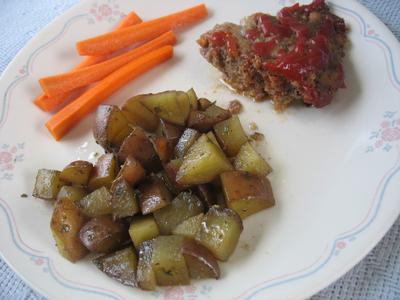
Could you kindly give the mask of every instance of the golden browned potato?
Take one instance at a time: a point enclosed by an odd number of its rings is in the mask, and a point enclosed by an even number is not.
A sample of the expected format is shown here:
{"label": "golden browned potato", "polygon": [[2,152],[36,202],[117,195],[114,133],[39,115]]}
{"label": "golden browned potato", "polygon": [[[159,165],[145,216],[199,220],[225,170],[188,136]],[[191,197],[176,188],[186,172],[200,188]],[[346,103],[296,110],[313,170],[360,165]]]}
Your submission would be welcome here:
{"label": "golden browned potato", "polygon": [[55,205],[52,216],[50,226],[54,238],[59,252],[62,256],[71,261],[74,262],[84,257],[88,251],[81,242],[78,235],[80,230],[84,225],[87,220],[86,216],[80,211],[75,202],[83,193],[80,188],[66,187],[62,189],[59,197]]}
{"label": "golden browned potato", "polygon": [[159,158],[163,163],[168,162],[171,158],[173,154],[174,149],[172,144],[170,143],[166,137],[160,136],[156,136],[153,140],[155,150]]}
{"label": "golden browned potato", "polygon": [[184,126],[186,122],[190,109],[190,104],[188,95],[184,92],[178,91],[166,91],[161,93],[153,94],[142,95],[141,101],[144,105],[144,106],[150,110],[156,115],[162,119],[173,124]]}
{"label": "golden browned potato", "polygon": [[113,207],[111,199],[112,196],[106,187],[101,187],[78,201],[77,204],[78,206],[84,214],[90,217],[96,217],[113,213]]}
{"label": "golden browned potato", "polygon": [[176,180],[176,176],[179,169],[182,164],[183,160],[182,158],[178,159],[174,159],[172,160],[168,163],[164,165],[164,168],[163,177],[169,190],[175,194],[176,195],[181,191],[188,187],[189,186],[179,184]]}
{"label": "golden browned potato", "polygon": [[110,254],[105,255],[97,258],[93,260],[93,263],[103,272],[110,277],[125,285],[134,287],[137,286],[136,280],[137,260],[137,255],[135,249],[132,247],[128,247]]}
{"label": "golden browned potato", "polygon": [[233,168],[231,164],[223,152],[208,139],[207,135],[203,134],[192,146],[184,157],[183,162],[176,176],[176,180],[179,184],[186,185],[191,185],[207,183],[211,181],[220,174],[226,171],[232,170]]}
{"label": "golden browned potato", "polygon": [[152,267],[152,263],[153,249],[154,240],[148,240],[140,244],[138,251],[138,255],[137,278],[137,282],[139,287],[144,290],[155,290],[157,285],[155,274]]}
{"label": "golden browned potato", "polygon": [[195,239],[197,234],[200,230],[200,227],[204,217],[204,213],[201,213],[197,215],[189,218],[185,220],[179,224],[172,230],[172,234],[176,235],[180,235],[186,237],[186,238]]}
{"label": "golden browned potato", "polygon": [[190,277],[195,279],[208,278],[214,278],[218,279],[220,276],[220,271],[219,266],[217,261],[208,249],[201,245],[190,239],[183,239],[182,246],[182,253],[185,259],[189,272]]}
{"label": "golden browned potato", "polygon": [[171,234],[173,229],[180,223],[189,218],[203,212],[204,208],[202,203],[198,197],[191,192],[182,192],[167,206],[153,212],[155,220],[162,235],[166,235]]}
{"label": "golden browned potato", "polygon": [[113,216],[116,219],[118,219],[126,217],[131,216],[139,212],[139,207],[137,201],[136,195],[133,189],[127,182],[123,177],[118,177],[113,183],[111,189],[112,199],[111,197]]}
{"label": "golden browned potato", "polygon": [[200,229],[195,239],[208,249],[219,260],[226,261],[234,251],[237,245],[241,233],[243,229],[242,221],[237,213],[230,209],[217,206],[213,206],[206,214],[201,224]]}
{"label": "golden browned potato", "polygon": [[199,99],[198,100],[198,106],[199,110],[203,111],[207,109],[209,107],[214,104],[214,103],[209,100],[205,98],[201,98]]}
{"label": "golden browned potato", "polygon": [[94,137],[97,143],[103,147],[107,151],[112,151],[119,148],[124,139],[128,136],[131,131],[131,127],[130,127],[128,122],[124,115],[118,107],[114,105],[101,105],[97,108],[95,122],[93,131]]}
{"label": "golden browned potato", "polygon": [[222,150],[222,149],[213,132],[211,131],[210,130],[207,134],[207,136],[209,139],[211,141]]}
{"label": "golden browned potato", "polygon": [[139,202],[142,214],[144,215],[148,214],[168,205],[171,202],[172,198],[171,194],[168,190],[165,185],[161,180],[154,176],[141,183],[138,188],[140,193]]}
{"label": "golden browned potato", "polygon": [[71,184],[85,186],[88,184],[89,178],[93,168],[93,166],[90,162],[81,160],[77,160],[77,161],[72,162],[65,167],[60,174],[60,179],[66,182]]}
{"label": "golden browned potato", "polygon": [[190,109],[193,110],[197,110],[198,106],[198,98],[193,88],[192,88],[186,92],[188,96],[190,105]]}
{"label": "golden browned potato", "polygon": [[105,154],[99,157],[91,173],[88,185],[88,190],[93,191],[103,186],[109,188],[110,188],[113,181],[118,173],[118,169],[119,169],[117,161],[113,154],[109,153],[110,154]]}
{"label": "golden browned potato", "polygon": [[142,166],[146,169],[152,167],[157,156],[153,146],[151,142],[142,128],[138,127],[134,127],[131,133],[124,141],[121,146],[117,156],[118,156],[119,161],[124,162],[128,156],[131,156],[138,160]]}
{"label": "golden browned potato", "polygon": [[184,131],[184,127],[174,124],[169,123],[163,120],[160,120],[160,123],[158,128],[156,132],[157,135],[165,137],[172,146],[173,148],[177,144],[179,139]]}
{"label": "golden browned potato", "polygon": [[197,130],[189,128],[186,128],[175,147],[174,153],[177,158],[183,158],[183,157],[191,146],[193,145],[195,141],[199,138],[200,134]]}
{"label": "golden browned potato", "polygon": [[130,124],[141,127],[142,128],[149,132],[153,132],[158,128],[159,118],[144,106],[141,102],[142,96],[139,95],[131,98],[126,101],[121,108],[122,112],[125,116]]}
{"label": "golden browned potato", "polygon": [[135,216],[132,220],[129,229],[129,234],[134,245],[137,249],[143,241],[151,240],[159,235],[159,230],[154,218],[152,214],[144,216]]}
{"label": "golden browned potato", "polygon": [[214,104],[212,104],[203,111],[191,111],[189,115],[188,122],[188,127],[196,129],[199,131],[204,133],[210,131],[214,125],[224,120],[228,119],[231,115],[229,111],[222,108]]}
{"label": "golden browned potato", "polygon": [[74,186],[63,186],[60,190],[57,196],[57,201],[63,199],[67,199],[71,201],[76,202],[83,198],[84,197],[88,194],[86,190],[82,187]]}
{"label": "golden browned potato", "polygon": [[215,125],[214,130],[217,138],[219,142],[226,154],[230,157],[236,156],[240,149],[243,144],[247,142],[247,137],[242,127],[239,119],[237,115],[235,115],[230,118]]}
{"label": "golden browned potato", "polygon": [[262,177],[243,171],[232,171],[221,174],[221,179],[226,202],[228,207],[237,212],[240,216],[243,219],[259,211],[273,206],[275,203],[270,182],[266,177]]}
{"label": "golden browned potato", "polygon": [[234,161],[234,165],[235,169],[248,172],[257,175],[261,176],[265,176],[271,172],[272,172],[272,168],[270,166],[265,160],[252,146],[249,142],[245,142],[241,147]]}
{"label": "golden browned potato", "polygon": [[43,169],[39,169],[36,178],[34,189],[32,195],[35,197],[40,198],[46,200],[56,200],[57,195],[61,188],[65,184],[60,178],[60,171],[55,170]]}
{"label": "golden browned potato", "polygon": [[92,252],[99,253],[105,253],[114,250],[120,246],[128,239],[127,231],[124,225],[118,221],[113,221],[110,216],[100,216],[92,219],[85,224],[81,229],[79,233],[79,237],[84,246]]}
{"label": "golden browned potato", "polygon": [[194,191],[199,197],[207,209],[216,204],[217,204],[216,194],[217,194],[214,187],[210,184],[201,184],[196,186]]}
{"label": "golden browned potato", "polygon": [[152,266],[156,279],[157,284],[161,286],[178,285],[186,285],[190,283],[190,279],[188,270],[185,259],[182,252],[183,237],[170,235],[171,236],[159,236],[153,240]]}
{"label": "golden browned potato", "polygon": [[128,156],[125,161],[120,171],[119,175],[123,177],[129,184],[134,185],[138,183],[140,181],[145,178],[146,175],[146,171],[142,166],[139,161],[138,161],[132,156]]}

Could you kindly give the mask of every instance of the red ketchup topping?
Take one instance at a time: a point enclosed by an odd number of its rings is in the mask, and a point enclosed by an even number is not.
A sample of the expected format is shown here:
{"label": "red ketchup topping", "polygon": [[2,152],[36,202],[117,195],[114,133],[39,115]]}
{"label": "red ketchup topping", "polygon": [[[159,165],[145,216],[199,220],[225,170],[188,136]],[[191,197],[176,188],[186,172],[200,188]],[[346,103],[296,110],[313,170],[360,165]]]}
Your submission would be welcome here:
{"label": "red ketchup topping", "polygon": [[235,57],[238,55],[238,47],[236,39],[229,33],[221,31],[217,31],[213,33],[212,33],[209,39],[214,47],[222,47],[226,46],[227,50],[229,54]]}

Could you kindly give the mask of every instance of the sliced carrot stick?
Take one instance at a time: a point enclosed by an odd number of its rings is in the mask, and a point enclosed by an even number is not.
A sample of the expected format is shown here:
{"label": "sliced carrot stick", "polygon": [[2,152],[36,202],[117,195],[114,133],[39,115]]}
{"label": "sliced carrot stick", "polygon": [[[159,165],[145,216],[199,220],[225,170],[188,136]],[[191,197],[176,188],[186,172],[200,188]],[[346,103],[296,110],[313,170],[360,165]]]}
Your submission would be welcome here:
{"label": "sliced carrot stick", "polygon": [[46,124],[46,126],[55,139],[59,140],[75,125],[89,113],[95,109],[98,105],[116,91],[133,79],[144,73],[150,69],[172,57],[173,53],[173,46],[165,46],[142,56],[137,59],[132,61],[109,75],[92,88],[88,90],[71,103],[66,106],[54,115]]}
{"label": "sliced carrot stick", "polygon": [[[40,95],[34,99],[34,104],[36,105],[44,111],[48,112],[54,110],[65,102],[71,95],[70,93],[67,93],[63,95],[57,95],[52,97],[48,97],[48,96],[44,94]],[[117,30],[141,23],[142,19],[134,12],[132,11],[119,23],[115,30]],[[82,60],[74,69],[76,69],[96,64],[105,60],[108,59],[108,54],[103,56],[89,56]]]}
{"label": "sliced carrot stick", "polygon": [[100,80],[132,60],[137,58],[149,52],[166,45],[172,45],[176,43],[176,36],[171,30],[158,37],[144,44],[125,53],[108,60],[101,63],[60,74],[43,78],[39,80],[39,82],[42,88],[48,96],[54,96],[68,92],[77,88],[91,84]]}
{"label": "sliced carrot stick", "polygon": [[191,8],[153,20],[145,22],[117,31],[97,36],[90,39],[84,40],[77,43],[77,48],[80,55],[104,55],[126,47],[137,42],[141,42],[152,39],[167,31],[190,25],[206,17],[208,13],[205,4],[201,4]]}

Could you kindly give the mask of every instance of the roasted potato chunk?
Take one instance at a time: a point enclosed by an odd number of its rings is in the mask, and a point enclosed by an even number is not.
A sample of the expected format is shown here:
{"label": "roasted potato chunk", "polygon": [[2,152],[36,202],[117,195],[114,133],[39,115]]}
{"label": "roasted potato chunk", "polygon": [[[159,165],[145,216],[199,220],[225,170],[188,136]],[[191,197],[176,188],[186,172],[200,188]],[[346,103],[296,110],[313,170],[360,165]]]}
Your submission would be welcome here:
{"label": "roasted potato chunk", "polygon": [[138,248],[140,244],[144,241],[151,240],[159,235],[159,230],[154,218],[151,214],[150,215],[134,217],[130,225],[129,229],[129,233],[130,237],[136,248]]}
{"label": "roasted potato chunk", "polygon": [[89,180],[88,187],[89,190],[92,191],[104,186],[105,187],[110,188],[112,183],[116,176],[118,172],[119,167],[116,159],[113,154],[109,153],[110,154],[105,154],[99,157],[93,169]]}
{"label": "roasted potato chunk", "polygon": [[221,108],[213,103],[207,108],[203,111],[191,111],[189,115],[188,123],[188,127],[196,129],[199,131],[204,133],[210,131],[213,127],[216,124],[229,118],[231,115],[229,111]]}
{"label": "roasted potato chunk", "polygon": [[176,180],[179,184],[186,185],[191,185],[207,183],[213,180],[217,176],[222,173],[233,169],[232,165],[221,150],[211,142],[204,133],[192,146],[184,157],[183,162],[176,176]]}
{"label": "roasted potato chunk", "polygon": [[142,166],[139,161],[137,161],[134,157],[130,156],[128,156],[125,161],[120,171],[119,176],[122,176],[129,184],[134,185],[136,184],[143,179],[144,179],[146,175],[146,171]]}
{"label": "roasted potato chunk", "polygon": [[209,100],[205,98],[201,98],[199,99],[198,100],[198,106],[199,110],[203,111],[207,109],[209,107],[214,104],[214,103]]}
{"label": "roasted potato chunk", "polygon": [[39,169],[36,178],[34,189],[32,195],[35,197],[40,198],[46,200],[55,200],[61,188],[65,184],[60,178],[60,171],[55,170],[43,169]]}
{"label": "roasted potato chunk", "polygon": [[114,250],[120,246],[121,246],[123,242],[127,240],[128,236],[126,229],[123,224],[117,221],[113,221],[110,216],[100,216],[92,219],[85,224],[81,229],[79,233],[79,237],[84,246],[92,252],[99,253],[105,253]]}
{"label": "roasted potato chunk", "polygon": [[93,165],[89,162],[81,160],[77,160],[77,161],[72,162],[65,167],[61,172],[60,174],[60,178],[61,180],[70,184],[85,186],[88,184],[88,181],[93,168]]}
{"label": "roasted potato chunk", "polygon": [[214,278],[218,279],[220,276],[220,271],[219,266],[217,261],[208,249],[201,245],[190,239],[184,239],[182,243],[182,253],[185,259],[189,272],[190,277],[195,279],[208,278]]}
{"label": "roasted potato chunk", "polygon": [[173,124],[184,126],[186,122],[190,109],[190,104],[188,95],[184,92],[178,91],[166,91],[161,93],[153,94],[142,95],[141,101],[145,107],[146,107],[150,110],[156,115],[162,119]]}
{"label": "roasted potato chunk", "polygon": [[87,195],[87,191],[82,187],[72,186],[63,186],[60,190],[57,196],[57,201],[63,199],[67,199],[70,201],[77,202],[81,199]]}
{"label": "roasted potato chunk", "polygon": [[159,136],[165,137],[172,146],[173,148],[177,144],[184,130],[184,128],[185,127],[174,124],[169,123],[163,120],[160,120],[159,128],[157,129],[156,134]]}
{"label": "roasted potato chunk", "polygon": [[188,270],[185,259],[182,252],[183,237],[170,235],[171,236],[160,236],[154,239],[153,245],[152,262],[152,267],[156,278],[157,284],[161,286],[178,285],[186,285],[190,283],[190,279]]}
{"label": "roasted potato chunk", "polygon": [[138,257],[137,278],[137,282],[139,287],[144,290],[155,290],[157,284],[155,274],[152,267],[152,263],[153,249],[154,240],[144,241],[144,242],[140,244],[138,251]]}
{"label": "roasted potato chunk", "polygon": [[199,138],[200,134],[197,130],[189,128],[186,128],[175,147],[174,153],[177,158],[183,158],[183,157],[191,146],[193,145],[195,141]]}
{"label": "roasted potato chunk", "polygon": [[86,216],[80,211],[76,204],[76,202],[83,193],[79,188],[70,187],[66,187],[60,191],[59,196],[54,208],[50,224],[51,230],[59,252],[62,256],[71,261],[74,262],[84,257],[88,251],[81,242],[78,235],[81,229],[87,220]]}
{"label": "roasted potato chunk", "polygon": [[193,110],[197,110],[198,106],[198,98],[193,88],[190,88],[186,93],[188,96],[190,105],[190,109]]}
{"label": "roasted potato chunk", "polygon": [[226,261],[234,251],[237,245],[241,233],[243,229],[242,221],[237,213],[230,209],[217,206],[213,206],[206,214],[201,224],[200,229],[196,237],[197,241],[208,249],[219,260]]}
{"label": "roasted potato chunk", "polygon": [[170,142],[169,143],[168,139],[162,136],[158,136],[154,138],[154,147],[158,156],[162,163],[168,162],[171,158],[173,154],[174,149]]}
{"label": "roasted potato chunk", "polygon": [[77,202],[78,206],[84,214],[90,217],[96,217],[113,213],[113,206],[111,201],[111,197],[112,197],[110,193],[106,187],[101,187],[83,198]]}
{"label": "roasted potato chunk", "polygon": [[163,182],[159,179],[154,176],[153,177],[140,184],[138,188],[140,193],[139,202],[142,214],[144,215],[148,214],[168,205],[171,201],[172,197],[170,193]]}
{"label": "roasted potato chunk", "polygon": [[266,177],[262,177],[243,171],[232,171],[221,174],[221,179],[226,202],[228,207],[237,212],[240,216],[243,219],[259,211],[273,206],[275,203],[270,182]]}
{"label": "roasted potato chunk", "polygon": [[203,204],[197,196],[190,192],[182,192],[168,205],[158,210],[154,211],[154,217],[160,231],[161,235],[166,235],[171,234],[173,229],[180,223],[189,218],[203,212],[204,210]]}
{"label": "roasted potato chunk", "polygon": [[119,148],[124,139],[128,136],[132,129],[124,115],[118,107],[114,105],[101,105],[97,108],[95,122],[93,131],[94,137],[97,143],[102,146],[105,150],[110,152],[114,150]]}
{"label": "roasted potato chunk", "polygon": [[247,137],[242,127],[239,119],[237,115],[235,115],[230,118],[215,125],[214,130],[217,138],[219,142],[226,154],[230,157],[236,156],[240,149],[243,144],[247,142]]}
{"label": "roasted potato chunk", "polygon": [[196,186],[195,190],[194,190],[203,203],[205,208],[209,208],[214,205],[217,204],[216,194],[217,194],[214,187],[210,184],[201,184],[197,186]]}
{"label": "roasted potato chunk", "polygon": [[149,132],[153,132],[158,128],[159,118],[144,106],[141,102],[142,96],[139,95],[131,98],[126,101],[121,108],[122,112],[130,124],[141,127]]}
{"label": "roasted potato chunk", "polygon": [[137,264],[138,264],[136,251],[133,247],[128,247],[110,254],[99,257],[93,260],[93,263],[104,273],[110,277],[125,285],[134,287],[137,286],[136,280],[136,276]]}
{"label": "roasted potato chunk", "polygon": [[123,177],[118,177],[113,183],[111,189],[112,198],[111,199],[113,215],[114,219],[118,219],[126,217],[131,216],[139,212],[139,207],[137,201],[136,195],[133,189],[127,182]]}
{"label": "roasted potato chunk", "polygon": [[222,149],[213,132],[211,131],[210,130],[207,134],[207,136],[211,142],[212,142],[222,150]]}
{"label": "roasted potato chunk", "polygon": [[256,152],[256,151],[249,142],[245,142],[241,147],[234,161],[234,166],[236,170],[246,171],[255,175],[264,176],[272,172],[272,168],[270,166],[260,154]]}
{"label": "roasted potato chunk", "polygon": [[176,226],[171,232],[175,235],[179,235],[183,236],[187,238],[194,239],[196,238],[196,236],[200,230],[200,227],[204,217],[204,213],[201,213],[197,215],[189,218],[185,220]]}
{"label": "roasted potato chunk", "polygon": [[173,159],[168,163],[164,165],[164,168],[163,177],[169,190],[175,194],[176,195],[181,191],[188,187],[187,185],[183,185],[179,184],[176,180],[176,176],[183,162],[183,159]]}

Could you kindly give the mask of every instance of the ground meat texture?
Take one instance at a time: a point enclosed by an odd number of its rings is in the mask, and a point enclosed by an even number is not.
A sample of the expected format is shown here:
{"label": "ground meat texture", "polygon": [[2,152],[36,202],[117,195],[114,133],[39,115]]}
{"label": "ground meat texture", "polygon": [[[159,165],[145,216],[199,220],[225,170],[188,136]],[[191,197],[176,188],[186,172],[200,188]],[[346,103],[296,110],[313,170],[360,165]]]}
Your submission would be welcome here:
{"label": "ground meat texture", "polygon": [[324,0],[314,0],[311,4],[301,6],[297,4],[282,9],[276,17],[262,13],[256,13],[243,19],[240,25],[229,23],[217,25],[211,30],[203,34],[198,41],[201,48],[201,53],[209,62],[223,73],[225,81],[236,90],[249,96],[258,101],[272,97],[276,111],[282,111],[295,101],[300,101],[309,106],[322,107],[330,103],[337,89],[345,87],[342,63],[346,41],[346,28],[344,20],[331,13]]}
{"label": "ground meat texture", "polygon": [[243,108],[243,107],[240,101],[238,100],[233,100],[229,102],[229,106],[228,109],[231,114],[238,114],[242,112]]}

